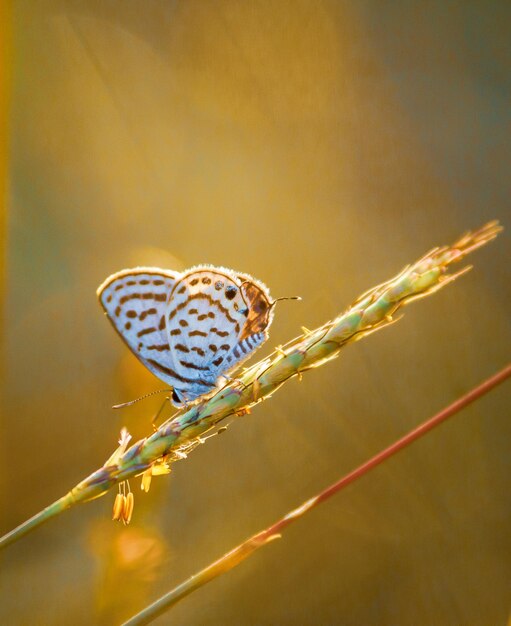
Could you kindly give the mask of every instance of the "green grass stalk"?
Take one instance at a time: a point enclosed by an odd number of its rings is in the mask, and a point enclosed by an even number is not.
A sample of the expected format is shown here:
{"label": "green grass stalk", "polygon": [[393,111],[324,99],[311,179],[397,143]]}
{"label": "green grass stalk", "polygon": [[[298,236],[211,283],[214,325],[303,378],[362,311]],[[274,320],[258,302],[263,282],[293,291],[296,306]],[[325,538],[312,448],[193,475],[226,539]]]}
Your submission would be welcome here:
{"label": "green grass stalk", "polygon": [[124,626],[142,626],[148,624],[174,606],[182,599],[197,589],[237,566],[256,551],[273,540],[281,537],[281,532],[289,525],[329,498],[360,478],[395,454],[409,445],[488,392],[511,376],[511,363],[457,400],[355,469],[275,522],[270,526],[254,535],[205,568],[196,573],[124,623]]}
{"label": "green grass stalk", "polygon": [[253,366],[245,370],[212,396],[204,398],[165,422],[151,435],[128,447],[126,438],[103,466],[86,478],[60,499],[24,523],[0,538],[0,548],[6,547],[49,519],[80,502],[86,502],[104,494],[114,485],[158,466],[178,460],[201,441],[200,436],[210,431],[220,422],[229,417],[246,413],[256,404],[269,397],[288,380],[335,358],[344,346],[396,321],[396,314],[404,306],[420,298],[425,297],[444,287],[468,270],[469,266],[454,274],[447,273],[451,266],[496,237],[502,229],[495,220],[475,231],[467,233],[452,245],[433,249],[415,263],[405,268],[398,276],[370,290],[357,299],[343,314],[313,331],[307,331]]}

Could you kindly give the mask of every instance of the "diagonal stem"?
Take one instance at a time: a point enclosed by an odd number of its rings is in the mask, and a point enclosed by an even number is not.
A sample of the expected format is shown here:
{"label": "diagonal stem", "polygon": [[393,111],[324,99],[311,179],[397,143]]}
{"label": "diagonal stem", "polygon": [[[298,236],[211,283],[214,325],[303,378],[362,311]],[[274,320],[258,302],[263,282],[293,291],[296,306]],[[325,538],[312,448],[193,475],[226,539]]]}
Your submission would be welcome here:
{"label": "diagonal stem", "polygon": [[149,623],[172,607],[179,601],[200,587],[233,568],[255,552],[259,548],[280,536],[280,532],[297,519],[367,473],[374,468],[409,445],[488,392],[511,376],[511,364],[509,364],[460,398],[383,450],[327,488],[292,511],[264,530],[254,535],[199,572],[195,574],[124,623],[124,626],[141,626]]}
{"label": "diagonal stem", "polygon": [[102,466],[84,479],[63,497],[19,526],[0,538],[0,549],[14,542],[58,514],[76,504],[89,501],[104,494],[112,487],[132,477],[149,472],[149,476],[156,475],[170,463],[185,457],[187,453],[203,441],[201,437],[227,418],[246,414],[254,406],[270,396],[289,380],[330,361],[338,356],[343,347],[393,323],[399,319],[396,315],[400,309],[443,288],[468,270],[470,266],[455,273],[448,273],[452,265],[460,261],[468,254],[493,240],[503,230],[497,221],[492,221],[478,229],[468,233],[452,245],[435,248],[412,265],[408,266],[396,277],[371,289],[358,298],[346,311],[313,331],[304,329],[304,333],[277,349],[266,358],[241,373],[211,396],[207,396],[166,421],[151,435],[127,447],[129,436],[123,436],[117,449]]}

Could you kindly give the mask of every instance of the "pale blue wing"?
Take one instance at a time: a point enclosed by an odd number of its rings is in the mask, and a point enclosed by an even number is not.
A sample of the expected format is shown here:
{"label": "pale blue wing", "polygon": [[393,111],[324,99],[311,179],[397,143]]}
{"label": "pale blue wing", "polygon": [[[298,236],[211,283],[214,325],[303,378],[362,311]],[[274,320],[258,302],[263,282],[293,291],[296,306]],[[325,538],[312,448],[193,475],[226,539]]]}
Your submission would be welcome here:
{"label": "pale blue wing", "polygon": [[105,313],[115,329],[138,359],[155,375],[169,385],[179,387],[181,381],[175,371],[166,331],[165,312],[170,294],[180,275],[177,273],[157,268],[140,267],[121,271],[108,277],[98,289],[97,294]]}

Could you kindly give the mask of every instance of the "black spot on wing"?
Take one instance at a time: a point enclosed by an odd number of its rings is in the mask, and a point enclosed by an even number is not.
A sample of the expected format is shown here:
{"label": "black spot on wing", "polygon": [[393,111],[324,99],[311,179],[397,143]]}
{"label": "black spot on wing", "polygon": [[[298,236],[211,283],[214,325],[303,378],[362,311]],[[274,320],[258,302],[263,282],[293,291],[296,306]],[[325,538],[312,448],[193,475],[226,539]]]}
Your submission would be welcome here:
{"label": "black spot on wing", "polygon": [[184,367],[195,370],[200,371],[209,371],[209,368],[204,366],[200,366],[193,363],[181,360],[180,359],[180,364]]}
{"label": "black spot on wing", "polygon": [[214,333],[221,337],[225,337],[229,335],[230,333],[227,331],[221,331],[216,328],[216,327],[212,327],[210,332]]}
{"label": "black spot on wing", "polygon": [[168,367],[164,366],[156,360],[151,359],[147,359],[147,362],[151,364],[155,369],[175,379],[180,382],[189,383],[196,383],[201,384],[207,387],[211,387],[211,383],[205,380],[198,378],[188,378],[180,375],[174,370]]}
{"label": "black spot on wing", "polygon": [[207,337],[207,333],[202,331],[196,330],[192,331],[191,330],[188,334],[189,337],[198,336],[200,336]]}
{"label": "black spot on wing", "polygon": [[139,318],[142,321],[149,315],[157,314],[157,309],[155,308],[150,308],[140,313]]}
{"label": "black spot on wing", "polygon": [[229,285],[225,290],[225,295],[228,300],[232,300],[236,295],[237,291],[236,287]]}
{"label": "black spot on wing", "polygon": [[149,293],[144,293],[142,294],[138,293],[129,294],[124,296],[120,298],[119,303],[121,305],[130,300],[139,299],[147,300],[164,301],[166,300],[166,294],[162,293],[161,294]]}
{"label": "black spot on wing", "polygon": [[173,318],[178,312],[187,306],[190,301],[195,300],[205,300],[209,302],[212,306],[218,308],[223,314],[231,323],[236,325],[238,328],[236,332],[239,332],[239,327],[235,319],[231,315],[228,309],[221,304],[220,300],[216,300],[206,293],[196,293],[189,297],[183,302],[179,304],[170,312],[169,316],[169,320]]}
{"label": "black spot on wing", "polygon": [[174,346],[176,350],[177,350],[184,353],[189,353],[190,351],[191,350],[182,344],[177,344]]}
{"label": "black spot on wing", "polygon": [[137,333],[138,338],[139,337],[156,332],[158,330],[154,327],[150,327],[142,330]]}

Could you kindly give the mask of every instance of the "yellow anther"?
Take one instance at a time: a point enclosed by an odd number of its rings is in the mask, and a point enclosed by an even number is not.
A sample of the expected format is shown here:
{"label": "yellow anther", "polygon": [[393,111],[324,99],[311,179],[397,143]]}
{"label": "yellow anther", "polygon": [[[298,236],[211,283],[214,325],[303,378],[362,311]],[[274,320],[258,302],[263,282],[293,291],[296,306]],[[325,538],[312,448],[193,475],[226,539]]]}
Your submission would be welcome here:
{"label": "yellow anther", "polygon": [[125,502],[125,497],[122,493],[118,493],[115,499],[113,509],[112,520],[116,521],[121,519],[124,510]]}
{"label": "yellow anther", "polygon": [[123,521],[126,525],[130,523],[133,511],[134,503],[134,497],[132,492],[130,491],[125,498],[125,501],[123,509],[122,517]]}

